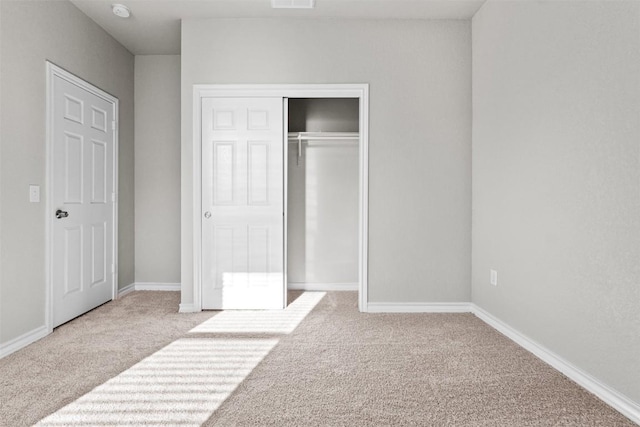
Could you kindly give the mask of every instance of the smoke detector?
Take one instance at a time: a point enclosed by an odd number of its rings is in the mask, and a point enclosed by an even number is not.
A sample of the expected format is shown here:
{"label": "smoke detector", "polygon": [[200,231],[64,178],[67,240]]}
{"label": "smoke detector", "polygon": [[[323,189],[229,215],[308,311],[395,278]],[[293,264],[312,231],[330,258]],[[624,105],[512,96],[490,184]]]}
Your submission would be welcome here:
{"label": "smoke detector", "polygon": [[112,7],[112,12],[117,16],[123,18],[129,18],[131,13],[130,14],[130,9],[126,6],[122,4],[113,4]]}
{"label": "smoke detector", "polygon": [[272,9],[273,8],[298,9],[309,9],[314,8],[315,0],[271,0]]}

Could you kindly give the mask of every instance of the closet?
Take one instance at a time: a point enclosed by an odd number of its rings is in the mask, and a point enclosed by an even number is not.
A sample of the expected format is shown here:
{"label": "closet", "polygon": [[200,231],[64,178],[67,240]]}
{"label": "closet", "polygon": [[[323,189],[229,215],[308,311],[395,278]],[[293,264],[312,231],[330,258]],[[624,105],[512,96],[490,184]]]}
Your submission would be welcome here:
{"label": "closet", "polygon": [[290,98],[288,102],[288,146],[287,243],[288,248],[287,265],[288,289],[321,290],[358,290],[359,233],[359,100],[352,98]]}
{"label": "closet", "polygon": [[282,309],[288,304],[286,289],[317,290],[359,290],[359,309],[365,309],[367,300],[367,226],[368,86],[364,84],[336,85],[196,85],[194,91],[194,197],[193,248],[194,282],[193,287],[194,309]]}

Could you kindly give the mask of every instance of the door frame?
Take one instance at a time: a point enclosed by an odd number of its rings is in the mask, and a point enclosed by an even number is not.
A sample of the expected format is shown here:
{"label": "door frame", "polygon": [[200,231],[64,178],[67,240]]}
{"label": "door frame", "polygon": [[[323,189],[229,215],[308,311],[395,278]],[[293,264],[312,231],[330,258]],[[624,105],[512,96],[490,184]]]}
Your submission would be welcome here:
{"label": "door frame", "polygon": [[[359,131],[360,135],[359,154],[359,292],[358,302],[361,313],[367,310],[368,292],[368,183],[369,119],[369,84],[252,84],[232,85],[198,84],[193,86],[193,232],[193,311],[202,311],[202,195],[201,182],[202,172],[201,153],[202,137],[201,132],[202,98],[211,97],[243,97],[316,98],[355,98],[359,100]],[[284,222],[285,238],[287,225],[286,198],[285,194],[284,206],[285,212]],[[284,131],[284,147],[287,147],[287,132]],[[284,240],[286,268],[287,240]],[[286,158],[285,160],[285,190],[286,192]],[[287,152],[285,148],[283,155]]]}
{"label": "door frame", "polygon": [[118,127],[119,99],[77,76],[46,60],[46,172],[45,185],[46,189],[45,218],[45,228],[46,232],[45,249],[46,290],[45,303],[45,323],[48,333],[53,332],[53,265],[52,261],[53,247],[53,159],[54,89],[54,78],[59,77],[100,98],[112,104],[113,120],[112,124],[113,132],[113,170],[112,227],[112,250],[113,262],[112,285],[112,300],[117,298],[118,274],[118,171],[119,125]]}

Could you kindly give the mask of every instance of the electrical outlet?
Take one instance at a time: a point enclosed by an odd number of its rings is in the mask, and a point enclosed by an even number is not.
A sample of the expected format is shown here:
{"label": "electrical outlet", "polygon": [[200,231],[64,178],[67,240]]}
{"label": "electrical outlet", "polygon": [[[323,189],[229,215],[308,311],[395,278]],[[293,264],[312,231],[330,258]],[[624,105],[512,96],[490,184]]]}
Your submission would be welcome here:
{"label": "electrical outlet", "polygon": [[491,269],[490,272],[490,284],[494,286],[497,286],[498,275],[496,270]]}
{"label": "electrical outlet", "polygon": [[29,199],[31,203],[39,203],[40,201],[40,186],[36,185],[30,185],[29,188]]}

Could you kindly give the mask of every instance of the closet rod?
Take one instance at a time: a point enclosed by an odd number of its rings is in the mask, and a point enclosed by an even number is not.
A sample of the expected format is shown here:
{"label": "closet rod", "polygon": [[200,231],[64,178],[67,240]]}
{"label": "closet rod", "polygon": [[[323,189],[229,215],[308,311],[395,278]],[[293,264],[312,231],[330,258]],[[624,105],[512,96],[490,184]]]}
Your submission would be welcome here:
{"label": "closet rod", "polygon": [[355,140],[359,139],[359,133],[355,132],[291,132],[287,135],[289,140]]}
{"label": "closet rod", "polygon": [[336,141],[334,142],[342,141],[347,142],[359,141],[359,132],[290,132],[288,135],[288,144],[297,144],[298,148],[297,164],[299,164],[300,159],[302,156],[302,142],[306,140],[309,145],[314,142],[327,141]]}

